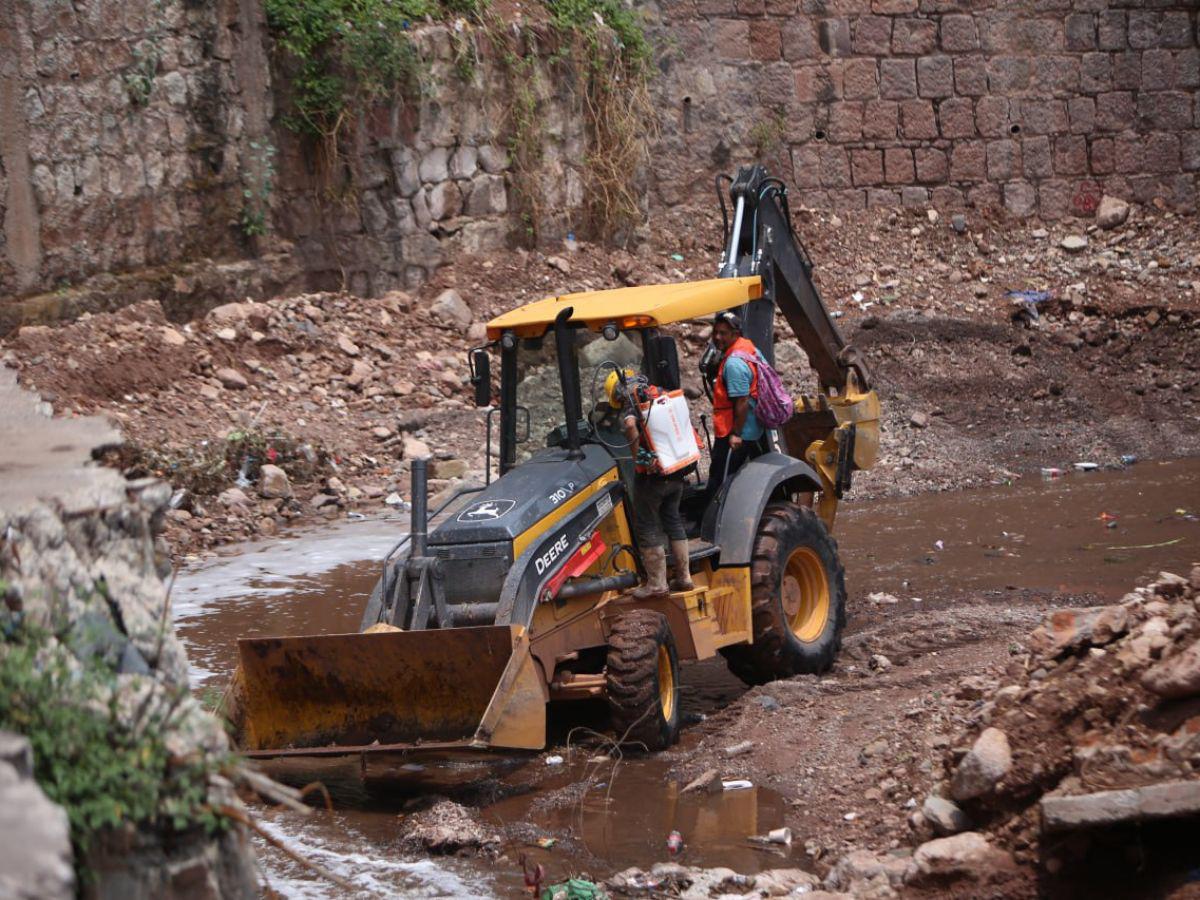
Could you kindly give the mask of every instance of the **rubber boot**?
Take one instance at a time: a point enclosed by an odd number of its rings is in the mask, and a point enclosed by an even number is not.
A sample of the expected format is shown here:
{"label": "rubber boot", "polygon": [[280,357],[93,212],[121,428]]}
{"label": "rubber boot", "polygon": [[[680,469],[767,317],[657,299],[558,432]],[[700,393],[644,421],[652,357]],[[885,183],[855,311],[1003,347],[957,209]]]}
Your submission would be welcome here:
{"label": "rubber boot", "polygon": [[669,583],[670,591],[675,592],[681,592],[694,590],[695,586],[690,576],[689,567],[689,549],[687,540],[673,540],[669,543],[674,567],[674,574]]}
{"label": "rubber boot", "polygon": [[631,592],[631,596],[640,601],[665,599],[669,596],[666,575],[666,552],[664,547],[648,547],[642,551],[642,561],[647,574],[647,579],[645,583]]}

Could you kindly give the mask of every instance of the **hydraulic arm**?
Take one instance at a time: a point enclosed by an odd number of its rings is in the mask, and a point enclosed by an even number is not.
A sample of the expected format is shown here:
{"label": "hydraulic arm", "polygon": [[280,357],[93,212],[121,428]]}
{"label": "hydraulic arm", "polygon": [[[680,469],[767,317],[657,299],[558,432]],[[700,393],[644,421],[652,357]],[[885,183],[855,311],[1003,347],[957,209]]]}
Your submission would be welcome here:
{"label": "hydraulic arm", "polygon": [[[775,438],[787,452],[812,464],[823,483],[818,509],[822,518],[832,526],[838,501],[851,484],[852,472],[872,466],[878,452],[879,402],[866,369],[854,348],[843,339],[812,281],[813,264],[792,226],[785,184],[758,165],[740,168],[735,178],[718,177],[718,190],[725,231],[725,248],[719,273],[721,277],[761,276],[763,295],[741,308],[745,334],[774,365],[774,312],[779,311],[802,347],[819,379],[816,394],[799,398],[796,413]],[[727,180],[733,207],[731,222],[720,185]]]}

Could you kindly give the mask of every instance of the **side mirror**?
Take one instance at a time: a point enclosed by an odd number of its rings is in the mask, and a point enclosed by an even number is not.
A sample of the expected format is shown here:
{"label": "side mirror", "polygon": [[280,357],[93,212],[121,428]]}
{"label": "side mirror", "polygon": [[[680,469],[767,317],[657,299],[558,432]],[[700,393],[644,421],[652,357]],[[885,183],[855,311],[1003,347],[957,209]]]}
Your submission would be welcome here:
{"label": "side mirror", "polygon": [[486,348],[479,348],[471,351],[469,356],[470,370],[470,381],[474,388],[475,402],[476,407],[486,407],[490,405],[491,399],[491,385],[490,358]]}

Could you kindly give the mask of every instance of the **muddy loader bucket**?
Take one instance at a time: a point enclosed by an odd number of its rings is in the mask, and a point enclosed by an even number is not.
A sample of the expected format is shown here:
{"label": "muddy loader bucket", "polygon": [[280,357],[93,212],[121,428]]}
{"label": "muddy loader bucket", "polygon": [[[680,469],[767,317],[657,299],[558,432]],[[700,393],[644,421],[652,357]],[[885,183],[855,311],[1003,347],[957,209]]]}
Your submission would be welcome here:
{"label": "muddy loader bucket", "polygon": [[541,749],[545,740],[545,685],[520,626],[488,626],[410,631],[239,640],[240,667],[235,679],[228,716],[234,724],[236,744],[249,757],[308,756],[445,747]]}

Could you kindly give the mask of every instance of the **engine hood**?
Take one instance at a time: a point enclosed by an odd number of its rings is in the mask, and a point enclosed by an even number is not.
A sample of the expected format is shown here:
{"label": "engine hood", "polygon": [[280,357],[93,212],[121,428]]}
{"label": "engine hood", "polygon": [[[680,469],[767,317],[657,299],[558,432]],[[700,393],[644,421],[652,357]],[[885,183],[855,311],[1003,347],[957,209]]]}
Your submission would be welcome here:
{"label": "engine hood", "polygon": [[446,545],[513,540],[615,467],[614,459],[603,447],[585,444],[583,459],[568,460],[566,450],[550,449],[540,451],[529,460],[512,469],[481,492],[470,496],[465,505],[430,533],[430,545]]}

